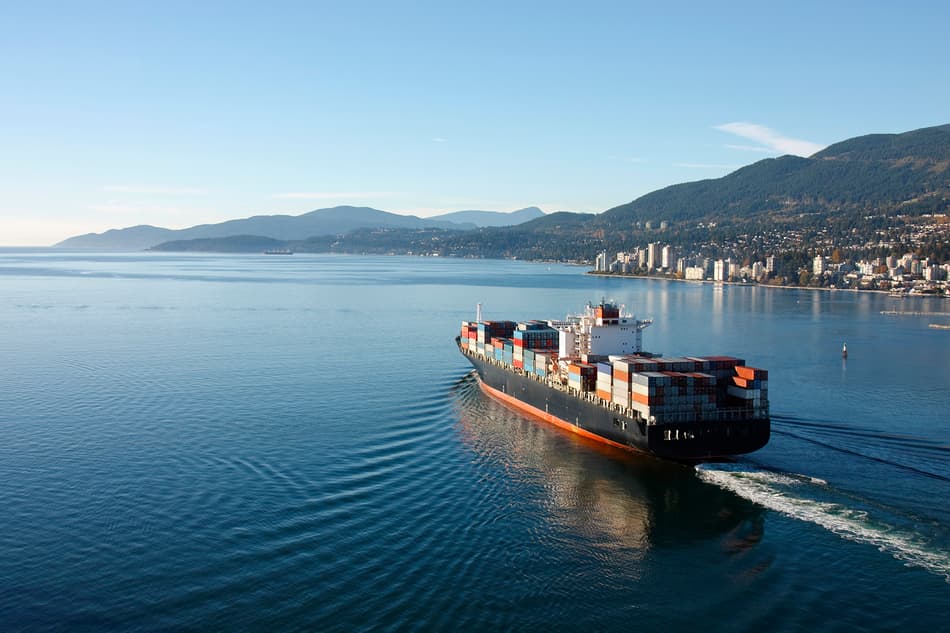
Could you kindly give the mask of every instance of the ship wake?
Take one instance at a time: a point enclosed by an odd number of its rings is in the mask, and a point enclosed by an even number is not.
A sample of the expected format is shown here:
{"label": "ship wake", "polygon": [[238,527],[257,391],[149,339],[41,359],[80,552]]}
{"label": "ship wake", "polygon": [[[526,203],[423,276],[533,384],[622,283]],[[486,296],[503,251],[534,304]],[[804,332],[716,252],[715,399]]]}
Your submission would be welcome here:
{"label": "ship wake", "polygon": [[937,545],[943,538],[932,538],[913,529],[909,517],[903,517],[887,508],[873,504],[834,489],[823,480],[799,474],[768,471],[747,463],[704,463],[696,467],[699,477],[707,482],[728,490],[759,505],[793,518],[818,525],[847,540],[869,544],[910,566],[918,567],[943,577],[950,584],[950,551]]}

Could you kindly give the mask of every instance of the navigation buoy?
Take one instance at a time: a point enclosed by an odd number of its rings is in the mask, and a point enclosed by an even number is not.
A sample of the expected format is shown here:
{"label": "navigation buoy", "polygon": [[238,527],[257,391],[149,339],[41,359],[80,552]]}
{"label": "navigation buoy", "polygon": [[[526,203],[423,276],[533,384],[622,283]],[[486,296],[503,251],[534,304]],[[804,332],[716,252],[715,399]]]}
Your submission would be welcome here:
{"label": "navigation buoy", "polygon": [[846,359],[848,356],[847,346],[844,342],[842,349],[842,358]]}

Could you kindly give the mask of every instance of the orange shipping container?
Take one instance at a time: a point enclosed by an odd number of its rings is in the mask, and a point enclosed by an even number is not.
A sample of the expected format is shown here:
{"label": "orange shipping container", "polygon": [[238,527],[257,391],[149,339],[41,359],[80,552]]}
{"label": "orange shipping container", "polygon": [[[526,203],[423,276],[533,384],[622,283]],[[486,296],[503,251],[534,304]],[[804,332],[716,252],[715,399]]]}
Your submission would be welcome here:
{"label": "orange shipping container", "polygon": [[737,375],[748,380],[767,380],[768,374],[766,370],[745,366],[738,366],[735,368]]}

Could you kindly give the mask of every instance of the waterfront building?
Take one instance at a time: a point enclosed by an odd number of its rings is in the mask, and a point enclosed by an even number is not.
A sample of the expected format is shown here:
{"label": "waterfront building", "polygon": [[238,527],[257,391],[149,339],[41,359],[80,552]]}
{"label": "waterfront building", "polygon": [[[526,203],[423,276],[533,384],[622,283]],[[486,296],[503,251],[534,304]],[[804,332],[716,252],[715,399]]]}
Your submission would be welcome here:
{"label": "waterfront building", "polygon": [[703,268],[699,266],[694,266],[692,267],[686,267],[684,275],[686,280],[701,280],[705,279],[705,272]]}
{"label": "waterfront building", "polygon": [[947,272],[944,268],[937,265],[930,265],[924,269],[924,278],[928,281],[941,281],[947,279]]}
{"label": "waterfront building", "polygon": [[661,254],[661,267],[668,270],[672,269],[675,264],[675,255],[673,247],[669,245],[665,245],[662,249]]}
{"label": "waterfront building", "polygon": [[649,243],[647,249],[647,265],[648,269],[653,270],[661,263],[660,243]]}
{"label": "waterfront building", "polygon": [[713,279],[716,281],[724,281],[728,280],[729,274],[729,261],[720,259],[715,261],[714,268]]}

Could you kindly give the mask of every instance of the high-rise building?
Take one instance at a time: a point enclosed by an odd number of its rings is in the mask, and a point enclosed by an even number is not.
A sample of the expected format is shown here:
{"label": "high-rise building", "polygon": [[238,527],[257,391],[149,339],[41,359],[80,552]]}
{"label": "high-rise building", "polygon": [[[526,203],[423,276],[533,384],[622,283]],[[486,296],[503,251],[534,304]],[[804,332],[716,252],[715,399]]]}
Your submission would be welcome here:
{"label": "high-rise building", "polygon": [[675,265],[675,255],[673,247],[669,245],[665,245],[662,249],[661,254],[661,267],[668,270],[672,269]]}
{"label": "high-rise building", "polygon": [[816,255],[813,261],[813,275],[822,275],[826,270],[827,262],[824,256],[820,255]]}
{"label": "high-rise building", "polygon": [[604,272],[608,270],[607,262],[607,258],[606,251],[603,251],[597,255],[595,263],[595,270],[599,272]]}
{"label": "high-rise building", "polygon": [[716,281],[726,281],[729,276],[729,261],[720,259],[715,261],[714,268],[713,279]]}
{"label": "high-rise building", "polygon": [[647,267],[651,270],[655,269],[661,262],[660,244],[656,243],[650,243],[647,248]]}

